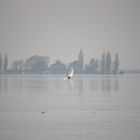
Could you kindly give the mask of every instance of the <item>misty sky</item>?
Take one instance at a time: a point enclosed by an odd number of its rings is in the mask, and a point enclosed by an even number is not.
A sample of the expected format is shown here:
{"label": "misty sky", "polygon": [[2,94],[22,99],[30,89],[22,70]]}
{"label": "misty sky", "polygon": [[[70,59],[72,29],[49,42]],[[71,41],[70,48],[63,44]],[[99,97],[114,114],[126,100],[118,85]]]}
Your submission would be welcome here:
{"label": "misty sky", "polygon": [[91,57],[95,57],[100,58],[103,51],[110,51],[113,55],[118,52],[120,57],[121,63],[121,68],[140,68],[140,24],[140,0],[0,0],[0,50],[3,54],[7,53],[9,57],[10,63],[17,59],[22,59],[24,60],[28,57],[35,54],[44,55],[49,55],[52,63],[59,57],[62,62],[66,63],[70,62],[76,59],[80,49],[84,50],[85,63],[87,63]]}

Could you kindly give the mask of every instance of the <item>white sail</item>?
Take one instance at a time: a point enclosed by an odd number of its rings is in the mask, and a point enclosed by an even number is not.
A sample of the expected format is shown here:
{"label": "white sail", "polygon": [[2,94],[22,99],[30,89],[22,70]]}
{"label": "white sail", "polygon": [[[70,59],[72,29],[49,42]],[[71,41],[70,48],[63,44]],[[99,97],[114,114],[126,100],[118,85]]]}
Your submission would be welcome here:
{"label": "white sail", "polygon": [[68,71],[69,72],[65,75],[64,79],[71,79],[73,76],[74,70],[72,66],[70,64]]}
{"label": "white sail", "polygon": [[68,77],[73,77],[73,71],[74,73],[73,67],[70,74],[68,74]]}

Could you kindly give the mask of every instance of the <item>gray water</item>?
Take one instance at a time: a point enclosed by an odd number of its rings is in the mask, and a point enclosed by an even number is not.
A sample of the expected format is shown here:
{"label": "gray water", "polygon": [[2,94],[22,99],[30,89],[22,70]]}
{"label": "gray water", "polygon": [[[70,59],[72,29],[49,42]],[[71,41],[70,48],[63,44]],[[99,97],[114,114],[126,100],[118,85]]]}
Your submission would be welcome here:
{"label": "gray water", "polygon": [[0,75],[0,140],[140,140],[140,75],[75,75],[72,80],[63,80],[63,75]]}

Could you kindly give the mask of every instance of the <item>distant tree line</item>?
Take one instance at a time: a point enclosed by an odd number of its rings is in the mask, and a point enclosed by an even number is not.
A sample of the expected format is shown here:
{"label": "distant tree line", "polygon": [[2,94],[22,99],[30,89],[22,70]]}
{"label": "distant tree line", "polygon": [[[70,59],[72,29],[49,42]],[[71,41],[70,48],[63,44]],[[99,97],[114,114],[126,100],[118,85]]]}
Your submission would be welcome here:
{"label": "distant tree line", "polygon": [[49,56],[46,56],[34,55],[26,59],[25,61],[21,60],[17,60],[13,62],[11,67],[8,70],[8,57],[6,53],[3,58],[1,52],[0,55],[0,73],[15,73],[19,74],[24,73],[37,73],[44,74],[42,73],[51,74],[63,74],[67,72],[68,67],[70,64],[72,65],[74,69],[74,73],[79,74],[83,74],[81,73],[88,74],[115,74],[119,73],[119,65],[120,63],[118,54],[115,54],[115,58],[114,56],[113,60],[110,52],[103,52],[101,56],[101,59],[93,58],[91,58],[88,64],[84,64],[84,55],[82,49],[81,49],[78,55],[78,59],[66,65],[67,64],[62,63],[59,59],[54,63],[50,65],[49,64]]}
{"label": "distant tree line", "polygon": [[11,67],[11,72],[16,73],[43,73],[48,70],[49,57],[47,56],[43,56],[36,55],[29,57],[24,63],[23,60],[18,60],[14,61]]}
{"label": "distant tree line", "polygon": [[111,53],[109,52],[105,53],[104,51],[101,57],[101,60],[93,58],[91,58],[91,61],[90,59],[89,64],[86,64],[85,69],[85,73],[90,73],[90,74],[94,73],[107,74],[111,73],[116,74],[119,72],[119,55],[117,54],[115,54],[115,58],[116,59],[112,60]]}

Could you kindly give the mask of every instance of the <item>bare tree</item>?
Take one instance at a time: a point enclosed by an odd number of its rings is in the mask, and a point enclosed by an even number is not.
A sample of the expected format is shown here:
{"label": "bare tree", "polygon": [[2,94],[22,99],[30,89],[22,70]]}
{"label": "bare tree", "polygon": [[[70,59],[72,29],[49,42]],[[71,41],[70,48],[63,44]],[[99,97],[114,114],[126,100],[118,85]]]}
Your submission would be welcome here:
{"label": "bare tree", "polygon": [[106,57],[106,72],[109,73],[111,72],[111,56],[110,52],[107,52]]}
{"label": "bare tree", "polygon": [[7,54],[5,54],[4,59],[3,67],[4,69],[5,74],[6,73],[8,65],[8,58]]}
{"label": "bare tree", "polygon": [[0,51],[0,74],[2,71],[2,55]]}
{"label": "bare tree", "polygon": [[106,62],[106,56],[105,51],[102,55],[101,62],[101,72],[104,73],[105,72]]}
{"label": "bare tree", "polygon": [[115,73],[116,74],[119,70],[119,55],[117,53],[115,56],[115,59],[113,63],[113,73]]}

